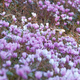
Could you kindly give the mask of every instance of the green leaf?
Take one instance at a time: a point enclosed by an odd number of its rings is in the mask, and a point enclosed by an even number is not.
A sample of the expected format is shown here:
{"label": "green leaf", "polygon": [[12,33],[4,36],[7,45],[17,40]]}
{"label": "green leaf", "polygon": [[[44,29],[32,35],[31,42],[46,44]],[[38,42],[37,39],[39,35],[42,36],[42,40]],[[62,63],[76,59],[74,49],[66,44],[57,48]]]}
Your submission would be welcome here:
{"label": "green leaf", "polygon": [[13,76],[13,73],[9,71],[8,71],[5,73],[9,76]]}
{"label": "green leaf", "polygon": [[32,78],[34,78],[34,77],[33,73],[29,73],[28,76]]}

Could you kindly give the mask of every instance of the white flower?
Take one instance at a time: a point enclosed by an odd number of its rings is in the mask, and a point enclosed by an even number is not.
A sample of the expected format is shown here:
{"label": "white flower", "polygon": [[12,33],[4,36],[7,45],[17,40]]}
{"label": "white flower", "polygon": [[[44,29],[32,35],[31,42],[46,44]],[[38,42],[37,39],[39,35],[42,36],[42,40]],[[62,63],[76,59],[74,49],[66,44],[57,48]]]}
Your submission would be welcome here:
{"label": "white flower", "polygon": [[42,50],[42,54],[45,56],[49,54],[48,53],[47,49],[43,49],[45,50]]}
{"label": "white flower", "polygon": [[66,19],[69,19],[69,16],[66,16]]}
{"label": "white flower", "polygon": [[6,13],[7,12],[4,12],[0,13],[0,15],[4,16]]}
{"label": "white flower", "polygon": [[23,30],[27,30],[27,28],[24,24],[23,29]]}
{"label": "white flower", "polygon": [[47,56],[47,59],[51,59],[51,55],[49,53]]}
{"label": "white flower", "polygon": [[17,20],[14,14],[13,16],[12,14],[12,18],[15,22]]}
{"label": "white flower", "polygon": [[73,67],[73,62],[71,61],[69,61],[69,66]]}
{"label": "white flower", "polygon": [[36,13],[33,12],[31,13],[33,17],[36,17],[37,16]]}
{"label": "white flower", "polygon": [[80,9],[77,10],[80,12]]}
{"label": "white flower", "polygon": [[66,62],[66,58],[61,58],[61,62],[64,63]]}
{"label": "white flower", "polygon": [[26,1],[24,2],[22,3],[25,4],[28,2]]}
{"label": "white flower", "polygon": [[77,80],[80,75],[78,72],[74,72],[74,76]]}
{"label": "white flower", "polygon": [[51,59],[50,58],[49,63],[53,65],[54,61],[55,60]]}
{"label": "white flower", "polygon": [[41,62],[42,58],[40,57],[39,56],[38,61]]}
{"label": "white flower", "polygon": [[49,26],[49,23],[46,23],[46,26]]}
{"label": "white flower", "polygon": [[25,16],[22,16],[21,21],[23,22],[27,22],[27,20]]}
{"label": "white flower", "polygon": [[12,15],[13,20],[15,17],[15,15]]}
{"label": "white flower", "polygon": [[17,28],[17,25],[14,25],[14,28]]}

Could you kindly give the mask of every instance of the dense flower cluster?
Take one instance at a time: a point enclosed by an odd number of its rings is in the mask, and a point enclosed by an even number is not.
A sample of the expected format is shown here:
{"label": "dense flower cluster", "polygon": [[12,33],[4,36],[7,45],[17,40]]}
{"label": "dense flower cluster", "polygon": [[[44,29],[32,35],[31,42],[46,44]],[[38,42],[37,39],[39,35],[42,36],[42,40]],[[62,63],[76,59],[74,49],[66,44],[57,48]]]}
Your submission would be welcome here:
{"label": "dense flower cluster", "polygon": [[[62,34],[55,35],[57,34],[56,30],[51,30],[48,28],[46,28],[50,26],[49,25],[47,22],[46,25],[40,24],[39,26],[37,23],[33,23],[27,22],[27,24],[23,24],[25,23],[24,22],[28,20],[24,17],[22,17],[22,24],[24,25],[23,28],[19,27],[16,25],[9,25],[9,23],[5,21],[1,20],[0,21],[1,28],[5,29],[0,34],[4,36],[0,39],[0,56],[3,63],[1,65],[4,69],[2,69],[2,71],[3,73],[3,70],[9,71],[12,67],[15,70],[16,74],[24,79],[28,79],[29,80],[31,77],[30,73],[31,75],[32,73],[33,78],[42,79],[40,78],[51,80],[61,79],[62,80],[75,80],[75,79],[79,80],[80,78],[80,72],[79,68],[80,60],[80,47],[77,46],[77,42],[71,37],[68,36],[64,37],[60,35]],[[5,76],[6,80],[8,79],[6,74],[5,72],[3,76]],[[45,68],[42,66],[44,66],[45,63]],[[7,70],[6,69],[8,66],[8,69]],[[33,75],[35,72],[35,76]],[[17,59],[16,60],[16,61],[13,60]],[[43,65],[41,65],[42,63]],[[35,64],[35,68],[34,66]],[[48,66],[49,64],[49,68]],[[59,35],[59,38],[58,36]]]}
{"label": "dense flower cluster", "polygon": [[[0,23],[0,80],[41,80],[80,80],[80,44],[73,38],[69,36],[64,36],[65,29],[58,29],[50,28],[50,25],[47,21],[45,24],[36,22],[32,22],[32,18],[34,20],[36,20],[37,16],[37,13],[33,12],[32,11],[30,15],[27,19],[26,16],[21,16],[21,25],[18,26],[17,24],[17,20],[16,15],[12,15],[11,13],[12,21],[12,23],[9,22],[4,19],[5,17],[6,12],[1,12],[3,13],[0,13],[1,18]],[[76,14],[69,9],[64,7],[68,7],[71,6],[77,10],[79,13],[80,11],[80,1],[78,0],[68,0],[66,3],[66,0],[60,0],[59,2],[55,3],[51,0],[44,0],[46,1],[39,0],[37,4],[38,4],[38,6],[41,11],[45,11],[46,10],[48,14],[51,14],[48,16],[52,16],[52,18],[54,18],[55,25],[58,26],[61,24],[61,20],[65,21],[64,22],[63,25],[67,25],[68,21],[73,21],[73,17],[76,16],[74,15]],[[76,21],[78,27],[76,27],[76,32],[80,35],[80,20]],[[27,5],[28,3],[33,5],[35,4],[35,0],[29,0],[22,3]],[[7,8],[12,1],[12,0],[5,0],[5,4]],[[65,5],[67,3],[70,5]],[[42,14],[41,14],[41,15],[45,16]]]}
{"label": "dense flower cluster", "polygon": [[[68,24],[74,25],[73,24],[74,19],[75,19],[79,16],[75,17],[76,16],[76,12],[75,14],[74,10],[78,12],[79,14],[80,12],[80,1],[78,0],[74,1],[76,0],[66,0],[68,1],[64,0],[59,0],[56,4],[55,1],[49,0],[39,0],[38,3],[37,2],[39,8],[41,12],[41,16],[44,16],[44,13],[47,12],[46,16],[47,14],[49,17],[48,18],[51,16],[54,20],[55,21],[55,25],[57,26],[62,25],[60,26],[65,26]],[[30,0],[31,2],[30,1],[31,5],[33,2],[33,6],[35,2],[34,0]],[[78,21],[77,20],[78,26],[80,21]],[[72,7],[71,9],[69,8]],[[47,20],[47,15],[46,18]],[[28,1],[29,3],[29,0]],[[43,12],[44,11],[46,12]]]}

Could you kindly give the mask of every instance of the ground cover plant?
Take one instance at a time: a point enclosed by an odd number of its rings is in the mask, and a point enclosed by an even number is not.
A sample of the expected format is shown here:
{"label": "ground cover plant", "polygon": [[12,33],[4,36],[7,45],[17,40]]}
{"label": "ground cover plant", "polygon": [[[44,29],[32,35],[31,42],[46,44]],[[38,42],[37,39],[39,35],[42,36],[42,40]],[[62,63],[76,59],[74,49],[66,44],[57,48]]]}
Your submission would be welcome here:
{"label": "ground cover plant", "polygon": [[80,1],[78,0],[1,0],[0,5],[0,80],[80,80]]}

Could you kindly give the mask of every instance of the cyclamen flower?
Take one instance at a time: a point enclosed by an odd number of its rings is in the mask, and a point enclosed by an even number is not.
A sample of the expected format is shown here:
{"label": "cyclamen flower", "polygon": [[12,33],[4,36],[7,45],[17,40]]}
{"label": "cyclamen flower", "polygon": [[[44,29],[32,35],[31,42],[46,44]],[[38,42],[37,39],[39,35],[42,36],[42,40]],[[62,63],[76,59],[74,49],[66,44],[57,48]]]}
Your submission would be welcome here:
{"label": "cyclamen flower", "polygon": [[14,14],[13,16],[12,14],[12,18],[15,22],[17,20]]}
{"label": "cyclamen flower", "polygon": [[25,52],[23,52],[22,55],[23,58],[26,58],[27,53]]}
{"label": "cyclamen flower", "polygon": [[25,16],[22,16],[21,20],[22,22],[23,25],[26,21],[27,23],[27,20]]}
{"label": "cyclamen flower", "polygon": [[11,65],[11,61],[9,60],[10,61],[6,61],[6,66],[10,66]]}
{"label": "cyclamen flower", "polygon": [[60,22],[57,22],[56,25],[60,25]]}
{"label": "cyclamen flower", "polygon": [[79,80],[80,79],[80,75],[77,71],[75,72],[74,73],[74,78],[77,80]]}
{"label": "cyclamen flower", "polygon": [[7,12],[4,12],[0,13],[0,15],[4,16],[6,13]]}
{"label": "cyclamen flower", "polygon": [[49,63],[53,65],[54,61],[54,59],[50,59],[49,62]]}
{"label": "cyclamen flower", "polygon": [[58,2],[56,3],[59,5],[62,3]]}
{"label": "cyclamen flower", "polygon": [[20,69],[16,69],[16,73],[20,76],[25,79],[27,79],[27,76],[22,68],[18,68]]}
{"label": "cyclamen flower", "polygon": [[69,66],[72,67],[73,67],[74,63],[71,61],[69,61]]}
{"label": "cyclamen flower", "polygon": [[66,62],[69,62],[69,55],[67,55],[66,58]]}
{"label": "cyclamen flower", "polygon": [[42,72],[41,71],[37,71],[35,72],[35,76],[37,79],[41,79],[42,75]]}
{"label": "cyclamen flower", "polygon": [[13,53],[12,56],[14,58],[18,57],[17,56],[17,53]]}
{"label": "cyclamen flower", "polygon": [[71,10],[69,9],[65,9],[65,12],[69,12]]}
{"label": "cyclamen flower", "polygon": [[25,65],[24,64],[23,69],[28,75],[30,73],[31,71],[31,70],[29,66]]}
{"label": "cyclamen flower", "polygon": [[5,1],[5,6],[8,7],[9,7],[10,3],[6,2]]}
{"label": "cyclamen flower", "polygon": [[73,16],[74,14],[75,13],[71,12],[67,14],[69,14],[69,16]]}
{"label": "cyclamen flower", "polygon": [[39,1],[39,5],[40,7],[44,4],[43,3],[42,1]]}
{"label": "cyclamen flower", "polygon": [[64,63],[66,62],[66,58],[61,58],[61,62]]}
{"label": "cyclamen flower", "polygon": [[31,21],[31,17],[29,17],[28,20]]}
{"label": "cyclamen flower", "polygon": [[53,71],[47,71],[47,74],[46,74],[48,78],[52,76],[53,76]]}
{"label": "cyclamen flower", "polygon": [[34,18],[35,16],[36,18],[37,14],[33,12],[31,13]]}
{"label": "cyclamen flower", "polygon": [[8,27],[9,25],[9,23],[4,21],[3,22],[3,26]]}
{"label": "cyclamen flower", "polygon": [[7,70],[3,68],[1,69],[0,70],[0,80],[8,80],[8,79],[6,74]]}
{"label": "cyclamen flower", "polygon": [[78,50],[80,54],[80,46],[78,49]]}
{"label": "cyclamen flower", "polygon": [[67,18],[71,21],[72,21],[72,17]]}
{"label": "cyclamen flower", "polygon": [[50,1],[48,1],[44,0],[46,1],[44,2],[47,6],[50,5]]}
{"label": "cyclamen flower", "polygon": [[67,25],[66,21],[64,24],[65,25]]}
{"label": "cyclamen flower", "polygon": [[9,3],[13,2],[11,1],[13,0],[8,0]]}
{"label": "cyclamen flower", "polygon": [[76,30],[79,34],[80,32],[80,28],[77,28]]}
{"label": "cyclamen flower", "polygon": [[54,68],[56,74],[59,74],[60,69],[56,67],[57,68]]}
{"label": "cyclamen flower", "polygon": [[7,55],[5,51],[1,51],[0,54],[0,56],[3,60],[7,58],[6,57]]}
{"label": "cyclamen flower", "polygon": [[78,26],[80,23],[80,21],[77,21]]}
{"label": "cyclamen flower", "polygon": [[66,73],[66,68],[61,68],[61,74],[63,77]]}

